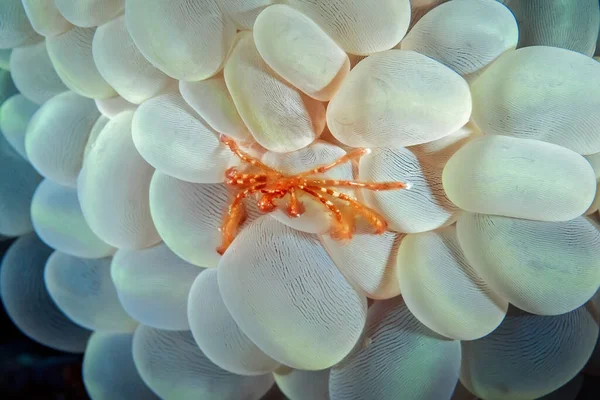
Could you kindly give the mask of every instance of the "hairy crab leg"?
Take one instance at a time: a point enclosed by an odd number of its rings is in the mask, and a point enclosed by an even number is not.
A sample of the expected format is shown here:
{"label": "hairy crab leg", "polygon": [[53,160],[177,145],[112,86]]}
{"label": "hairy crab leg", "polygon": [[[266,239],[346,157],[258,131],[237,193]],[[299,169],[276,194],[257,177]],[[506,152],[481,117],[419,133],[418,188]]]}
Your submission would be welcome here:
{"label": "hairy crab leg", "polygon": [[375,233],[382,234],[387,230],[387,223],[385,219],[374,210],[362,204],[355,199],[348,195],[328,188],[315,186],[308,186],[310,190],[322,192],[339,199],[348,202],[350,206],[354,209],[367,220],[367,222],[375,228]]}
{"label": "hairy crab leg", "polygon": [[282,191],[270,191],[265,193],[264,193],[262,197],[257,201],[257,207],[263,212],[267,213],[273,211],[277,207],[273,200],[279,199],[284,197],[286,193]]}
{"label": "hairy crab leg", "polygon": [[232,139],[224,135],[221,135],[221,142],[225,144],[240,160],[266,172],[268,172],[277,176],[282,176],[283,174],[279,171],[268,166],[260,161],[256,158],[252,156],[240,149],[236,142]]}
{"label": "hairy crab leg", "polygon": [[262,183],[248,188],[238,193],[231,203],[229,207],[221,228],[222,241],[221,245],[217,248],[217,252],[222,256],[237,235],[237,228],[242,224],[245,217],[245,208],[243,202],[244,199],[250,195],[264,188],[266,184]]}
{"label": "hairy crab leg", "polygon": [[300,177],[305,177],[310,175],[321,174],[330,170],[334,168],[351,160],[359,158],[364,155],[371,151],[367,149],[356,149],[341,157],[329,164],[320,166],[310,170],[301,173],[295,176]]}
{"label": "hairy crab leg", "polygon": [[307,186],[318,186],[358,188],[363,188],[368,190],[377,191],[404,189],[408,189],[411,187],[410,183],[398,182],[363,182],[343,180],[319,179],[303,179],[303,184]]}
{"label": "hairy crab leg", "polygon": [[230,186],[252,186],[258,183],[263,183],[267,181],[268,177],[264,174],[236,174],[226,179],[226,184]]}
{"label": "hairy crab leg", "polygon": [[296,190],[293,186],[289,191],[290,196],[290,200],[288,204],[287,211],[287,215],[292,218],[296,218],[303,214],[305,210],[302,203],[297,198]]}
{"label": "hairy crab leg", "polygon": [[344,217],[340,209],[336,206],[328,199],[319,192],[307,187],[299,186],[300,190],[314,197],[327,207],[329,211],[333,216],[331,223],[330,235],[334,238],[339,240],[344,239],[350,239],[353,234],[353,224],[344,222]]}

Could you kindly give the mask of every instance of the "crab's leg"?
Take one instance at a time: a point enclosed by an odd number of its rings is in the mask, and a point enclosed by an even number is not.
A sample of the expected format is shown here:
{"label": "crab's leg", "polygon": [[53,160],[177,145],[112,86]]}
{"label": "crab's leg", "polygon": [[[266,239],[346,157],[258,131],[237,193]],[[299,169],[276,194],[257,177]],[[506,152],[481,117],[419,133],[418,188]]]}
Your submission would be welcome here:
{"label": "crab's leg", "polygon": [[379,191],[403,189],[408,189],[412,185],[402,182],[364,182],[344,180],[320,179],[304,179],[303,182],[306,186],[319,186],[336,187],[359,188],[375,191]]}
{"label": "crab's leg", "polygon": [[314,191],[318,191],[347,202],[354,209],[371,225],[375,228],[375,233],[382,234],[387,230],[387,223],[385,219],[374,210],[362,204],[355,199],[348,195],[328,188],[315,186],[309,186],[308,188]]}
{"label": "crab's leg", "polygon": [[237,173],[227,178],[225,183],[230,186],[238,187],[240,186],[244,187],[266,182],[268,178],[266,174],[237,174]]}
{"label": "crab's leg", "polygon": [[263,163],[259,160],[240,149],[236,142],[231,138],[221,134],[221,141],[241,160],[263,171],[268,172],[277,176],[282,176],[283,174],[275,169],[272,168]]}
{"label": "crab's leg", "polygon": [[356,149],[341,157],[329,164],[320,166],[310,170],[301,173],[295,176],[299,177],[303,177],[312,175],[321,174],[330,170],[334,168],[351,160],[359,158],[370,151],[367,149]]}
{"label": "crab's leg", "polygon": [[298,217],[304,213],[304,208],[302,203],[298,199],[296,191],[296,188],[292,187],[289,192],[290,196],[290,200],[288,204],[287,211],[287,215],[292,218]]}
{"label": "crab's leg", "polygon": [[285,196],[286,193],[283,191],[269,191],[264,193],[257,202],[257,207],[263,212],[267,213],[273,211],[277,207],[273,200],[279,199]]}
{"label": "crab's leg", "polygon": [[311,188],[299,186],[299,189],[315,198],[328,208],[329,211],[332,215],[330,235],[336,239],[351,239],[353,232],[353,224],[346,221],[345,220],[341,210],[328,199],[320,193]]}
{"label": "crab's leg", "polygon": [[238,193],[229,206],[221,227],[222,243],[217,249],[218,254],[223,255],[226,250],[236,237],[238,228],[243,222],[246,216],[243,200],[250,195],[262,189],[266,185],[262,183],[248,188]]}

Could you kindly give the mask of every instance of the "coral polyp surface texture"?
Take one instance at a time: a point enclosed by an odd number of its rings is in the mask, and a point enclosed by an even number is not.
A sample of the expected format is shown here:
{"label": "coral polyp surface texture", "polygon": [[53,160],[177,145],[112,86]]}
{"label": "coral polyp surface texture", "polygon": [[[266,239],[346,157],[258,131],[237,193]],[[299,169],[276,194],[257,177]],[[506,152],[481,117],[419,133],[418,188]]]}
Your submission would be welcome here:
{"label": "coral polyp surface texture", "polygon": [[14,240],[0,264],[0,293],[4,309],[17,327],[32,340],[63,352],[83,353],[82,380],[92,400],[258,400],[275,393],[293,400],[491,400],[576,399],[585,375],[600,376],[600,261],[600,64],[594,57],[600,29],[600,4],[593,0],[4,0],[0,4],[0,240]]}

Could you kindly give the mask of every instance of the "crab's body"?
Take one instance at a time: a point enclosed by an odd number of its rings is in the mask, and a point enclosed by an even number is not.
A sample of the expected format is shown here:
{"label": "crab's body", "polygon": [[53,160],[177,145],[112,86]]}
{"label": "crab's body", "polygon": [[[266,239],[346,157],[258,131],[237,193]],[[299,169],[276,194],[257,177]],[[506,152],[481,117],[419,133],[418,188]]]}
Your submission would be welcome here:
{"label": "crab's body", "polygon": [[[216,250],[222,255],[236,237],[238,228],[243,222],[246,215],[244,199],[253,195],[258,195],[257,205],[259,210],[266,213],[274,211],[278,206],[276,202],[286,198],[284,210],[289,217],[296,218],[304,213],[304,205],[299,198],[302,193],[322,203],[331,217],[331,227],[329,233],[332,238],[340,240],[352,238],[356,216],[362,216],[374,229],[374,233],[381,234],[386,231],[387,221],[374,210],[362,204],[350,195],[337,191],[332,188],[359,188],[376,191],[385,190],[407,189],[407,184],[400,182],[361,182],[357,181],[325,179],[318,176],[342,164],[358,158],[367,153],[368,149],[358,149],[343,156],[329,164],[320,166],[295,175],[289,175],[268,166],[240,149],[233,139],[222,135],[221,140],[241,161],[249,165],[249,172],[243,172],[234,167],[227,169],[225,183],[230,187],[239,190],[226,211],[221,229],[222,237],[222,245]],[[337,206],[335,202],[342,203]]]}

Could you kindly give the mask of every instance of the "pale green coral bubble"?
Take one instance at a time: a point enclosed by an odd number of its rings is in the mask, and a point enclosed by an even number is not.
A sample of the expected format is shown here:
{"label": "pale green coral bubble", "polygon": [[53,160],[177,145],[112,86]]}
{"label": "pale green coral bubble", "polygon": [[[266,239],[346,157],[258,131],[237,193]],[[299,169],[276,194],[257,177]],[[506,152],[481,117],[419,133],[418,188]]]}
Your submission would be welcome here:
{"label": "pale green coral bubble", "polygon": [[149,186],[154,169],[144,161],[135,148],[131,135],[132,112],[123,112],[106,124],[86,156],[85,162],[77,180],[78,196],[84,217],[93,232],[105,242],[115,247],[133,249],[146,248],[161,241],[152,221],[149,204]]}
{"label": "pale green coral bubble", "polygon": [[93,400],[156,400],[160,399],[144,383],[136,369],[133,359],[132,353],[133,335],[129,333],[119,333],[95,332],[90,338],[86,347],[83,362],[83,382],[88,393]]}
{"label": "pale green coral bubble", "polygon": [[493,333],[479,340],[462,342],[462,351],[461,382],[473,393],[480,397],[491,400],[528,399],[541,397],[559,388],[570,380],[582,369],[592,352],[598,336],[598,321],[584,306],[571,312],[556,316],[536,316],[515,309],[511,310],[503,322]]}
{"label": "pale green coral bubble", "polygon": [[18,153],[25,159],[27,158],[25,147],[25,135],[28,123],[33,115],[40,106],[32,102],[19,93],[11,97],[3,103],[0,108],[0,129],[5,138]]}
{"label": "pale green coral bubble", "polygon": [[123,11],[125,4],[125,0],[54,0],[55,6],[68,21],[77,26],[84,27],[94,27],[110,21]]}
{"label": "pale green coral bubble", "polygon": [[2,179],[0,179],[0,235],[10,237],[22,235],[33,231],[30,213],[30,206],[33,195],[38,184],[42,179],[30,164],[19,155],[10,145],[6,140],[3,135],[0,135],[0,170],[2,174]]}
{"label": "pale green coral bubble", "polygon": [[128,315],[120,304],[114,284],[111,279],[110,268],[111,258],[91,259],[83,259],[56,251],[48,259],[44,272],[44,280],[50,296],[59,308],[75,323],[88,329],[98,331],[127,332],[133,332],[138,324]]}
{"label": "pale green coral bubble", "polygon": [[27,16],[21,0],[4,0],[0,2],[0,19],[2,23],[0,26],[0,49],[7,49],[34,43],[42,39],[34,30]]}
{"label": "pale green coral bubble", "polygon": [[566,384],[560,388],[538,399],[539,400],[576,400],[579,393],[583,385],[584,378],[582,374],[578,374]]}
{"label": "pale green coral bubble", "polygon": [[423,325],[412,315],[400,296],[392,299],[377,302],[369,308],[367,324],[360,343],[346,359],[331,370],[329,385],[331,400],[385,399],[447,400],[451,397],[458,378],[461,359],[459,342],[440,336]]}
{"label": "pale green coral bubble", "polygon": [[600,233],[592,223],[582,216],[566,222],[545,222],[477,214],[463,213],[457,223],[458,237],[467,258],[473,267],[489,286],[514,305],[528,312],[544,315],[554,315],[568,312],[582,305],[592,297],[600,285]]}
{"label": "pale green coral bubble", "polygon": [[401,43],[401,48],[405,50],[413,50],[437,60],[462,75],[467,75],[475,73],[488,65],[504,52],[516,48],[519,34],[517,23],[514,17],[508,9],[494,0],[456,0],[436,7],[426,14],[408,33]]}
{"label": "pale green coral bubble", "polygon": [[286,5],[274,5],[264,10],[258,17],[254,26],[253,33],[257,48],[262,57],[271,68],[289,82],[309,96],[321,101],[327,101],[331,99],[350,70],[350,62],[346,53],[313,21],[305,15]]}
{"label": "pale green coral bubble", "polygon": [[288,152],[298,150],[305,147],[314,141],[323,130],[325,123],[325,108],[323,104],[303,94],[274,72],[261,57],[255,45],[253,36],[251,32],[241,32],[233,50],[225,65],[224,72],[225,81],[238,111],[256,141],[268,150],[278,152]]}
{"label": "pale green coral bubble", "polygon": [[86,28],[74,27],[74,28],[58,36],[47,38],[46,43],[49,55],[55,70],[66,86],[71,90],[83,96],[96,99],[102,99],[112,97],[116,95],[115,91],[104,79],[99,72],[94,62],[92,50],[92,43],[96,28]]}
{"label": "pale green coral bubble", "polygon": [[145,102],[136,110],[132,127],[133,140],[138,151],[146,161],[158,170],[178,179],[192,182],[207,183],[216,183],[223,182],[227,168],[237,163],[230,150],[220,142],[217,134],[203,121],[198,116],[179,94],[172,93],[159,96]]}
{"label": "pale green coral bubble", "polygon": [[201,352],[189,331],[164,331],[140,325],[134,334],[133,347],[133,355],[135,364],[140,375],[146,384],[163,399],[184,400],[238,400],[242,393],[245,400],[259,400],[269,389],[273,383],[273,378],[271,374],[254,377],[234,375],[216,366]]}
{"label": "pale green coral bubble", "polygon": [[444,190],[449,199],[460,208],[472,212],[491,214],[546,221],[564,221],[572,219],[584,213],[593,200],[596,189],[596,181],[593,169],[582,156],[564,147],[535,140],[496,135],[488,135],[475,138],[466,144],[453,155],[444,168],[442,176]]}
{"label": "pale green coral bubble", "polygon": [[6,70],[10,70],[10,66],[9,64],[12,51],[12,49],[0,49],[0,68]]}
{"label": "pale green coral bubble", "polygon": [[360,223],[352,239],[348,241],[339,241],[326,234],[321,236],[321,240],[328,253],[346,279],[363,292],[367,297],[377,299],[386,299],[400,295],[400,287],[396,276],[397,264],[396,260],[401,241],[405,235],[388,231],[380,235],[374,235],[372,227],[365,223]]}
{"label": "pale green coral bubble", "polygon": [[447,198],[442,185],[442,171],[441,167],[428,162],[425,157],[419,158],[417,153],[407,148],[380,148],[374,149],[368,154],[362,157],[359,163],[359,178],[364,181],[382,182],[401,181],[410,184],[410,189],[405,189],[382,191],[363,191],[362,196],[367,205],[377,210],[386,218],[390,230],[407,233],[415,233],[433,230],[450,224],[454,221],[458,208]]}
{"label": "pale green coral bubble", "polygon": [[34,114],[27,128],[25,140],[26,153],[33,166],[44,176],[64,186],[75,187],[78,174],[81,169],[84,150],[92,127],[100,115],[93,100],[84,98],[72,92],[64,92],[48,101]]}
{"label": "pale green coral bubble", "polygon": [[138,104],[159,94],[166,90],[168,86],[174,84],[174,81],[149,63],[137,48],[125,25],[125,16],[120,16],[101,26],[95,32],[92,46],[94,61],[102,77],[127,101]]}
{"label": "pale green coral bubble", "polygon": [[473,120],[484,133],[539,140],[560,145],[581,154],[592,154],[600,151],[600,137],[597,133],[597,128],[600,124],[600,64],[591,58],[569,50],[543,46],[534,46],[504,53],[472,83],[473,107]]}
{"label": "pale green coral bubble", "polygon": [[30,22],[35,31],[44,36],[55,36],[65,32],[73,27],[60,13],[55,4],[55,0],[22,0],[23,6]]}
{"label": "pale green coral bubble", "polygon": [[137,105],[129,102],[120,96],[117,95],[113,97],[102,99],[95,99],[96,106],[102,115],[106,116],[107,118],[111,119],[115,117],[121,113],[127,111],[134,111],[137,109]]}
{"label": "pale green coral bubble", "polygon": [[219,229],[222,223],[223,213],[230,199],[228,190],[224,184],[199,184],[182,181],[157,171],[153,175],[150,187],[150,207],[153,219],[157,230],[163,240],[178,256],[191,263],[201,267],[212,268],[216,267],[221,257],[216,251],[221,241],[221,236]]}
{"label": "pale green coral bubble", "polygon": [[189,292],[193,282],[202,269],[188,263],[176,256],[166,245],[162,243],[156,246],[141,250],[130,250],[120,249],[114,255],[111,267],[111,275],[117,291],[120,301],[127,313],[143,324],[161,329],[176,330],[185,330],[189,329],[187,314],[187,304]]}
{"label": "pale green coral bubble", "polygon": [[310,371],[293,369],[286,367],[282,367],[274,372],[274,377],[278,387],[285,395],[289,400],[329,400],[329,385],[330,369],[326,369],[317,371]]}
{"label": "pale green coral bubble", "polygon": [[48,347],[66,352],[79,353],[85,349],[86,343],[91,332],[70,321],[58,308],[50,296],[44,284],[44,269],[46,262],[52,251],[32,233],[18,239],[8,250],[2,262],[0,270],[0,290],[2,301],[7,313],[18,328],[26,335],[32,339]]}
{"label": "pale green coral bubble", "polygon": [[175,79],[193,81],[209,78],[220,70],[234,40],[236,29],[234,24],[221,11],[216,0],[127,0],[125,14],[127,29],[140,52],[156,67]]}
{"label": "pale green coral bubble", "polygon": [[242,331],[269,356],[283,364],[296,368],[314,370],[327,368],[339,362],[353,349],[363,329],[366,315],[366,299],[356,292],[337,269],[315,236],[294,230],[268,216],[264,216],[251,223],[242,231],[220,260],[218,271],[219,288],[225,304]]}
{"label": "pale green coral bubble", "polygon": [[590,56],[594,54],[600,23],[600,12],[597,0],[579,0],[575,1],[555,0],[498,0],[511,9],[519,24],[519,47],[542,45],[567,49],[579,52]]}
{"label": "pale green coral bubble", "polygon": [[231,97],[223,76],[217,76],[205,80],[194,82],[179,81],[179,89],[184,99],[206,122],[215,131],[241,141],[247,141],[251,140],[251,136],[246,126],[240,116]]}
{"label": "pale green coral bubble", "polygon": [[41,105],[55,96],[68,90],[67,86],[63,83],[55,70],[47,51],[46,40],[33,45],[17,48],[12,51],[10,62],[10,67],[15,84],[23,96],[33,102]]}
{"label": "pale green coral bubble", "polygon": [[502,321],[508,308],[508,302],[492,290],[488,284],[478,275],[475,269],[466,259],[459,245],[455,226],[450,226],[437,231],[411,235],[407,235],[402,242],[398,255],[398,278],[403,298],[411,312],[424,324],[434,331],[446,337],[461,340],[472,340],[485,336],[494,330]]}
{"label": "pale green coral bubble", "polygon": [[471,113],[471,96],[467,82],[458,74],[437,61],[413,51],[391,50],[370,56],[359,63],[349,74],[328,106],[327,113],[327,124],[333,136],[343,143],[355,147],[395,147],[416,145],[439,139],[456,131],[468,121]]}
{"label": "pale green coral bubble", "polygon": [[46,179],[40,183],[35,192],[31,205],[31,216],[33,225],[36,232],[43,241],[55,249],[73,256],[85,258],[98,258],[110,255],[116,250],[104,242],[94,234],[87,224],[83,216],[75,188],[65,187]]}
{"label": "pale green coral bubble", "polygon": [[411,15],[411,9],[409,0],[379,0],[376,5],[360,0],[288,0],[286,3],[300,11],[316,22],[322,29],[348,53],[360,55],[366,55],[390,49],[400,42],[406,33],[409,26]]}
{"label": "pale green coral bubble", "polygon": [[17,93],[17,88],[16,88],[10,73],[8,70],[0,70],[0,105],[4,102],[9,98]]}
{"label": "pale green coral bubble", "polygon": [[261,375],[271,372],[277,368],[280,364],[262,352],[241,330],[231,316],[222,299],[218,285],[216,268],[202,272],[195,280],[190,291],[187,312],[191,332],[199,347],[210,360],[223,369],[239,375]]}

